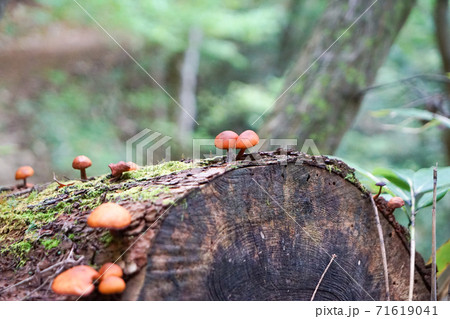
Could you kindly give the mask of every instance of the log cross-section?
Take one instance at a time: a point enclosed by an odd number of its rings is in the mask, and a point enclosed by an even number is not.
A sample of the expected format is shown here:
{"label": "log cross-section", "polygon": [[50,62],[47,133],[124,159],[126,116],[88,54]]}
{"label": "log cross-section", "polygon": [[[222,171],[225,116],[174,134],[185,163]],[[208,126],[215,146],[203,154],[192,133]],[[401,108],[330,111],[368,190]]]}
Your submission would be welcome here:
{"label": "log cross-section", "polygon": [[[189,193],[183,200],[168,211],[149,250],[147,267],[140,277],[138,300],[309,300],[333,253],[338,256],[328,270],[315,296],[315,300],[385,300],[384,276],[380,247],[373,210],[368,194],[345,179],[325,169],[303,164],[290,163],[286,165],[267,165],[246,167],[230,171]],[[382,223],[385,236],[392,299],[403,300],[407,298],[408,266],[409,254],[388,221],[383,218]],[[416,299],[426,299],[429,292],[422,280],[415,287]]]}
{"label": "log cross-section", "polygon": [[[4,202],[10,198],[24,207],[24,212],[16,211],[13,215],[8,205],[1,205],[0,220],[5,223],[0,230],[16,242],[30,240],[27,222],[15,223],[11,216],[54,213],[54,218],[34,231],[42,240],[31,242],[29,252],[20,256],[5,253],[7,238],[0,240],[0,300],[13,300],[25,298],[33,300],[74,300],[78,297],[55,295],[43,282],[51,282],[57,273],[74,265],[63,260],[74,260],[78,263],[92,265],[97,269],[106,262],[115,262],[123,268],[127,289],[121,295],[103,296],[96,291],[82,299],[94,300],[310,300],[316,288],[315,300],[386,300],[386,292],[380,241],[369,193],[355,178],[354,171],[343,162],[325,157],[315,157],[293,151],[255,153],[238,162],[226,163],[225,157],[212,159],[189,169],[160,176],[150,174],[152,168],[142,169],[142,173],[118,180],[106,175],[62,188],[54,184],[36,186],[32,191],[11,191],[2,197]],[[409,284],[409,250],[407,230],[400,226],[392,215],[386,215],[386,201],[380,196],[377,201],[386,248],[391,300],[407,300]],[[125,230],[112,231],[87,227],[86,220],[92,209],[106,201],[116,202],[130,211],[133,220]],[[414,300],[429,300],[429,270],[425,267],[421,256],[416,254]],[[43,239],[57,245],[43,248]],[[330,263],[333,254],[338,256]]]}

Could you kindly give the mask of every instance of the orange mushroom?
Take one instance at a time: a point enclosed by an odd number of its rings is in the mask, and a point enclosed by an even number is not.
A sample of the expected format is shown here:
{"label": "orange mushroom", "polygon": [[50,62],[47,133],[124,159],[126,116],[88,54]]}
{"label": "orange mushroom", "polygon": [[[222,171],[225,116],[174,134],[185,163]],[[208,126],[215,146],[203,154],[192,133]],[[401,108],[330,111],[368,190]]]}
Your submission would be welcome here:
{"label": "orange mushroom", "polygon": [[99,275],[99,273],[91,267],[84,265],[80,265],[67,270],[57,276],[54,280],[51,287],[54,292],[58,294],[68,295],[83,296],[88,295],[93,292],[94,288],[93,282]]}
{"label": "orange mushroom", "polygon": [[32,167],[30,166],[23,166],[18,168],[15,174],[15,179],[18,180],[23,180],[23,187],[26,188],[27,188],[27,186],[26,179],[34,175],[34,171]]}
{"label": "orange mushroom", "polygon": [[116,264],[112,263],[106,263],[99,269],[100,280],[105,280],[107,277],[112,276],[121,277],[123,276],[123,272],[121,268],[121,267]]}
{"label": "orange mushroom", "polygon": [[91,227],[95,228],[122,229],[130,225],[131,221],[131,215],[128,210],[121,206],[117,204],[113,203],[104,203],[92,211],[87,220],[87,224]]}
{"label": "orange mushroom", "polygon": [[100,293],[107,295],[121,293],[125,290],[126,286],[126,285],[125,281],[121,278],[116,276],[108,276],[100,282],[98,289]]}
{"label": "orange mushroom", "polygon": [[391,210],[393,211],[394,210],[401,207],[405,204],[403,199],[399,197],[392,197],[388,202],[387,207]]}
{"label": "orange mushroom", "polygon": [[131,171],[138,170],[139,168],[139,166],[133,162],[130,161],[126,163],[128,164],[130,168],[129,171]]}
{"label": "orange mushroom", "polygon": [[117,164],[112,163],[107,166],[111,169],[111,174],[112,176],[117,178],[121,176],[124,172],[135,170],[137,169],[137,165],[135,163],[131,162],[127,162],[127,163],[123,161],[119,161]]}
{"label": "orange mushroom", "polygon": [[222,149],[226,149],[227,151],[227,162],[231,162],[233,160],[234,154],[235,153],[230,150],[235,149],[236,145],[236,141],[238,137],[237,133],[227,130],[229,131],[224,131],[217,135],[214,142],[216,147],[217,148]]}
{"label": "orange mushroom", "polygon": [[73,161],[72,166],[74,169],[80,170],[80,176],[82,180],[87,180],[86,169],[87,168],[91,166],[92,164],[91,160],[87,157],[83,155],[79,155],[81,156],[77,156]]}
{"label": "orange mushroom", "polygon": [[254,131],[250,130],[247,130],[242,133],[241,133],[236,141],[236,149],[240,149],[240,151],[237,156],[237,160],[239,160],[243,159],[243,156],[246,149],[254,146],[258,144],[259,142],[259,137]]}

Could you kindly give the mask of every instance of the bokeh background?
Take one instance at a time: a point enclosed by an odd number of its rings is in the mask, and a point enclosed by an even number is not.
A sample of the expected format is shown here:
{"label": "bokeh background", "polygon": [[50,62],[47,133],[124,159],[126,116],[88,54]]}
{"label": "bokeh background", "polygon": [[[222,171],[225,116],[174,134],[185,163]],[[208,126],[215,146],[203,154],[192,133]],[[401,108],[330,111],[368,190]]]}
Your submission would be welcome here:
{"label": "bokeh background", "polygon": [[[91,158],[94,165],[87,171],[91,175],[108,173],[107,164],[125,159],[125,141],[146,127],[172,137],[172,159],[190,156],[190,145],[185,138],[214,138],[219,131],[230,129],[239,133],[247,129],[258,131],[271,115],[267,112],[261,120],[254,122],[277,98],[282,91],[285,77],[308,42],[329,1],[284,0],[276,1],[228,0],[220,1],[144,0],[140,1],[118,0],[78,1],[104,29],[103,31],[74,0],[10,0],[0,21],[0,185],[14,185],[14,172],[19,165],[32,165],[37,173],[29,182],[40,183],[51,180],[54,172],[59,176],[77,177],[70,165],[74,157],[83,153]],[[357,116],[348,129],[334,154],[369,170],[378,167],[418,169],[435,165],[448,166],[450,161],[446,140],[448,128],[439,124],[407,119],[408,123],[385,116],[375,116],[377,110],[414,106],[448,115],[448,93],[443,82],[433,80],[433,76],[445,74],[436,40],[436,28],[434,20],[435,1],[418,0],[377,74],[373,88],[367,91]],[[195,118],[199,125],[183,125],[185,114],[140,67],[147,71],[177,101],[183,93],[194,92]],[[422,210],[418,216],[418,249],[428,259],[431,217],[429,210]],[[438,246],[450,236],[450,200],[448,195],[438,206],[439,229]],[[105,30],[130,53],[139,65],[129,57]],[[190,68],[195,80],[185,82]]]}

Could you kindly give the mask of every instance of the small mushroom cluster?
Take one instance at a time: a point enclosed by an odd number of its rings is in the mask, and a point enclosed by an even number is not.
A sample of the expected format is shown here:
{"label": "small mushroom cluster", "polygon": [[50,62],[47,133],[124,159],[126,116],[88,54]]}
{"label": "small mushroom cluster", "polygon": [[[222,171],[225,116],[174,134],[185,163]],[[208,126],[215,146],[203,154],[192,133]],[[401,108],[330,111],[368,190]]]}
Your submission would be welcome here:
{"label": "small mushroom cluster", "polygon": [[[115,178],[120,178],[124,172],[133,171],[139,169],[138,165],[132,162],[125,162],[121,161],[115,164],[112,163],[108,165],[111,170],[111,175]],[[72,168],[80,171],[80,178],[83,182],[88,180],[86,172],[86,169],[92,166],[92,162],[87,156],[83,155],[79,155],[73,160],[72,164]],[[29,188],[34,186],[26,182],[27,178],[34,175],[34,169],[30,166],[22,166],[17,169],[15,176],[15,180],[23,180],[23,184],[16,186],[19,188]],[[56,180],[56,176],[54,179],[59,185],[59,187],[64,187],[72,184],[64,184]]]}
{"label": "small mushroom cluster", "polygon": [[125,281],[121,278],[123,275],[123,271],[118,265],[111,263],[107,263],[102,266],[98,272],[92,267],[85,265],[81,265],[73,267],[59,274],[54,280],[51,286],[52,289],[55,293],[63,295],[86,296],[90,294],[94,291],[96,282],[100,281],[98,289],[101,294],[108,295],[122,293],[126,287]]}
{"label": "small mushroom cluster", "polygon": [[235,149],[240,150],[235,160],[240,160],[244,159],[244,154],[246,149],[253,147],[259,143],[259,137],[253,130],[247,130],[239,135],[232,131],[224,131],[217,135],[215,139],[215,146],[219,149],[223,149],[227,150],[227,162],[231,162],[233,160],[234,152],[231,151]]}
{"label": "small mushroom cluster", "polygon": [[[387,209],[386,215],[391,215],[394,211],[395,209],[403,207],[405,204],[404,200],[400,197],[393,197],[388,201],[387,206],[388,211]],[[372,197],[374,198],[372,199],[376,200],[378,199],[382,192],[382,188],[387,184],[383,182],[377,182],[375,185],[379,187],[378,193]]]}
{"label": "small mushroom cluster", "polygon": [[[113,263],[107,263],[102,266],[98,272],[91,267],[83,265],[74,267],[62,273],[55,278],[52,284],[52,290],[58,294],[82,296],[86,296],[94,291],[94,285],[96,281],[100,281],[98,288],[99,292],[106,295],[122,293],[126,287],[126,282],[122,279],[123,271],[119,266]],[[131,215],[127,209],[115,203],[104,203],[99,206],[90,213],[87,220],[88,226],[95,228],[104,228],[113,231],[122,230],[131,224]]]}
{"label": "small mushroom cluster", "polygon": [[99,277],[100,283],[98,288],[100,293],[107,295],[122,293],[126,287],[126,282],[122,279],[123,273],[122,269],[117,264],[111,263],[106,263],[100,268],[99,273]]}

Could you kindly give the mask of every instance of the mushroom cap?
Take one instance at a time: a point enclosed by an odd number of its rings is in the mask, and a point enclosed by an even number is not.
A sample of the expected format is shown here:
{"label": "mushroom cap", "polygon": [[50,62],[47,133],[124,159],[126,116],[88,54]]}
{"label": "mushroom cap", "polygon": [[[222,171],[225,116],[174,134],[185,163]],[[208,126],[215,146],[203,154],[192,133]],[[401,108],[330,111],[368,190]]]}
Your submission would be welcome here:
{"label": "mushroom cap", "polygon": [[91,166],[92,164],[91,160],[87,157],[83,155],[79,155],[81,156],[78,156],[73,160],[72,167],[79,170],[81,169],[85,169]]}
{"label": "mushroom cap", "polygon": [[114,276],[108,276],[99,283],[98,289],[101,294],[109,295],[110,294],[115,294],[120,293],[124,291],[126,287],[126,284],[122,278]]}
{"label": "mushroom cap", "polygon": [[138,170],[139,168],[137,164],[133,162],[129,161],[131,162],[127,162],[127,163],[129,166],[130,167],[129,170],[130,171]]}
{"label": "mushroom cap", "polygon": [[120,161],[116,164],[112,163],[107,166],[111,169],[111,174],[113,177],[117,177],[122,175],[123,172],[126,172],[132,170],[131,168],[131,164],[132,162],[125,163],[124,161]]}
{"label": "mushroom cap", "polygon": [[123,272],[121,268],[121,267],[116,264],[112,263],[106,263],[99,269],[100,280],[103,280],[110,276],[122,277],[123,276]]}
{"label": "mushroom cap", "polygon": [[27,178],[34,175],[34,171],[32,167],[30,166],[23,166],[18,168],[15,174],[15,179],[18,180]]}
{"label": "mushroom cap", "polygon": [[227,130],[222,132],[216,136],[214,143],[216,147],[216,148],[223,149],[231,149],[235,148],[236,142],[238,138],[238,136],[235,132]]}
{"label": "mushroom cap", "polygon": [[259,137],[254,131],[250,130],[247,130],[242,133],[239,136],[236,142],[236,148],[239,149],[246,149],[256,145],[259,143]]}
{"label": "mushroom cap", "polygon": [[122,229],[130,225],[131,221],[131,215],[128,210],[121,206],[117,204],[113,203],[106,203],[102,204],[92,211],[87,220],[87,224],[91,227],[96,228]]}
{"label": "mushroom cap", "polygon": [[382,182],[378,182],[374,185],[379,186],[381,186],[382,187],[386,185],[386,183]]}
{"label": "mushroom cap", "polygon": [[389,209],[394,210],[394,209],[402,207],[405,204],[403,199],[399,197],[392,197],[388,202],[387,206],[388,206]]}
{"label": "mushroom cap", "polygon": [[86,296],[93,292],[94,288],[95,288],[92,282],[99,276],[98,272],[91,267],[84,265],[79,265],[65,271],[57,276],[54,280],[51,287],[54,292],[58,294],[81,296]]}

